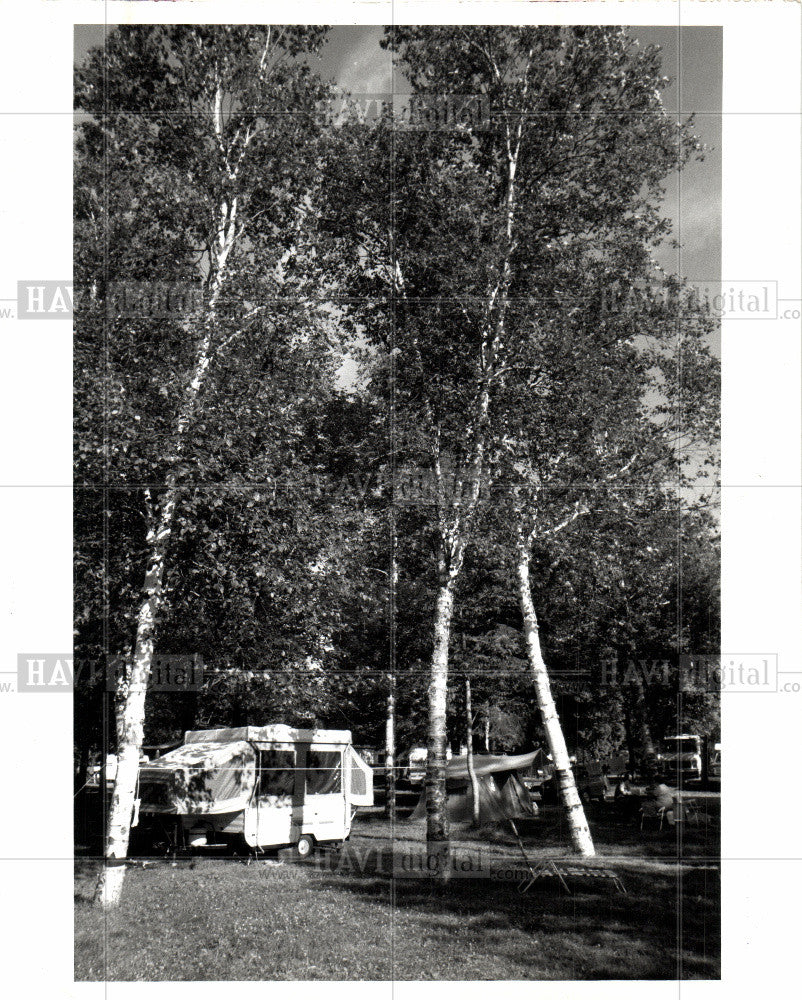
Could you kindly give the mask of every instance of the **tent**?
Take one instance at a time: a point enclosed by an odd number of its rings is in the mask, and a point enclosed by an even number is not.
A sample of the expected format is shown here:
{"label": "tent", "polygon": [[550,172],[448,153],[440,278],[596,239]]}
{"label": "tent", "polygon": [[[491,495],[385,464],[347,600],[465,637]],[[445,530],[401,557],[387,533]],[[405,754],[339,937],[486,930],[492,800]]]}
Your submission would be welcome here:
{"label": "tent", "polygon": [[[479,789],[479,824],[534,817],[538,808],[531,800],[529,793],[522,780],[522,774],[530,768],[541,751],[516,756],[474,755],[473,761]],[[452,758],[446,768],[447,812],[450,821],[458,822],[472,820],[473,797],[466,756]],[[426,792],[424,787],[411,819],[423,819],[426,815]]]}

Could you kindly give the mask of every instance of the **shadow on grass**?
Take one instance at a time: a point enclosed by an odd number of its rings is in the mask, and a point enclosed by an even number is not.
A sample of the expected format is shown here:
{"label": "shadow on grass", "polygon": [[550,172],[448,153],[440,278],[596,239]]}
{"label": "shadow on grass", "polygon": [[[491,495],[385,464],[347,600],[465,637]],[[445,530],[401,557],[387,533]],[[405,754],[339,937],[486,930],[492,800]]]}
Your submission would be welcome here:
{"label": "shadow on grass", "polygon": [[[629,893],[618,896],[610,879],[570,877],[571,895],[565,895],[555,878],[542,879],[523,895],[490,864],[525,875],[524,861],[510,827],[476,831],[454,827],[454,857],[481,859],[484,866],[459,870],[445,885],[404,867],[405,859],[425,857],[425,823],[390,823],[375,817],[356,820],[352,841],[339,853],[322,851],[318,862],[296,865],[269,860],[247,865],[232,859],[165,861],[131,867],[120,910],[104,916],[90,902],[100,860],[80,859],[76,862],[76,980],[313,979],[482,980],[709,979],[719,978],[720,884],[715,823],[703,824],[678,838],[676,830],[641,832],[635,823],[623,824],[614,813],[601,812],[590,820],[600,856],[589,864],[612,867],[621,877]],[[547,809],[524,830],[526,849],[533,862],[554,858],[579,869],[581,861],[565,858],[568,841],[558,810]],[[692,852],[701,863],[687,863]]]}
{"label": "shadow on grass", "polygon": [[[357,856],[359,871],[348,870],[350,849],[343,851],[340,867],[326,871],[309,864],[241,863],[219,860],[199,863],[197,868],[164,863],[130,871],[121,908],[107,916],[90,906],[97,865],[79,862],[76,868],[76,978],[81,980],[310,979],[485,980],[508,979],[548,980],[717,978],[718,974],[718,872],[715,867],[676,870],[664,865],[656,871],[626,871],[627,896],[618,895],[602,881],[591,889],[581,884],[567,897],[552,880],[538,883],[524,896],[513,885],[488,878],[453,877],[445,886],[426,878],[393,878],[380,874],[387,855],[374,849]],[[682,939],[677,934],[679,904]]]}
{"label": "shadow on grass", "polygon": [[[426,939],[434,952],[451,948],[457,931],[463,949],[494,953],[516,967],[528,978],[665,979],[719,978],[720,906],[720,875],[717,865],[640,872],[628,870],[624,876],[628,894],[618,894],[611,880],[585,877],[569,880],[571,895],[565,893],[556,878],[543,878],[522,895],[514,884],[485,876],[462,877],[456,874],[444,883],[427,877],[400,877],[387,874],[399,870],[398,859],[392,868],[386,850],[358,857],[358,871],[349,870],[347,849],[337,872],[323,872],[309,884],[312,891],[339,890],[385,906],[388,881],[392,886],[397,921],[403,927],[406,917],[426,927]],[[403,944],[396,944],[396,954],[403,958]]]}
{"label": "shadow on grass", "polygon": [[[702,859],[717,860],[720,855],[720,800],[716,797],[699,800],[699,815],[696,822],[670,826],[666,823],[661,830],[653,822],[641,829],[639,815],[629,816],[623,814],[612,801],[586,804],[586,811],[597,852],[603,858],[663,859],[668,861]],[[548,804],[542,807],[537,817],[516,822],[527,851],[541,858],[564,857],[570,843],[570,836],[561,808]],[[379,841],[424,841],[425,827],[423,821],[400,819],[394,824],[380,817],[358,817],[354,825],[354,836]],[[508,822],[485,825],[476,831],[466,824],[455,825],[452,834],[453,841],[485,846],[491,845],[518,853],[518,843]]]}

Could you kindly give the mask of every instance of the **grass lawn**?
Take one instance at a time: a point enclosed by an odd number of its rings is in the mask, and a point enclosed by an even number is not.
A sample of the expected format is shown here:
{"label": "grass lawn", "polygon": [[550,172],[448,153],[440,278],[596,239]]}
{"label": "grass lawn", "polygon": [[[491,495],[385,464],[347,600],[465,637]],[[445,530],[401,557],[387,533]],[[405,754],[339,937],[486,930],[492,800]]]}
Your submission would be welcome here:
{"label": "grass lawn", "polygon": [[[676,831],[642,833],[602,815],[591,821],[599,853],[621,876],[629,892],[620,896],[606,880],[577,879],[566,896],[551,879],[540,881],[523,896],[511,882],[492,878],[486,869],[469,878],[455,877],[442,887],[425,878],[391,878],[379,861],[417,855],[423,850],[424,823],[390,824],[374,816],[357,820],[349,845],[331,869],[266,861],[249,864],[229,857],[130,868],[120,909],[105,916],[89,903],[98,862],[83,860],[76,865],[75,974],[77,980],[364,980],[645,979],[718,978],[720,873],[715,823],[705,823],[678,837]],[[453,835],[456,858],[483,856],[502,865],[522,860],[516,841],[502,829],[489,834],[457,829]],[[535,852],[531,834],[524,839],[534,858],[565,856],[565,838],[556,812],[539,820]]]}

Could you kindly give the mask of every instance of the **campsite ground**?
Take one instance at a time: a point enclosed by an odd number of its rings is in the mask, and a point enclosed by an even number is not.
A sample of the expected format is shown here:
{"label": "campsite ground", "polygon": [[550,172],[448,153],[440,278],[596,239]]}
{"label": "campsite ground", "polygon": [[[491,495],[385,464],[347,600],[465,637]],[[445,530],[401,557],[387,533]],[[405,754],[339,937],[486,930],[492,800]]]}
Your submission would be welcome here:
{"label": "campsite ground", "polygon": [[[442,888],[409,873],[424,851],[424,822],[389,823],[376,815],[358,817],[349,846],[337,859],[317,867],[269,861],[248,863],[232,858],[135,865],[128,873],[121,908],[107,916],[91,908],[91,892],[98,862],[86,859],[76,863],[76,980],[364,980],[643,979],[718,978],[719,973],[720,866],[718,861],[719,798],[705,796],[702,822],[685,830],[641,831],[602,805],[591,819],[599,856],[621,876],[628,894],[618,894],[609,880],[588,878],[571,880],[572,895],[565,895],[553,879],[543,879],[523,896],[507,873],[522,870],[523,859],[514,837],[502,827],[474,832],[462,827],[452,831],[457,868],[472,868],[470,878],[460,871]],[[545,809],[534,829],[522,832],[532,860],[565,857],[567,842],[557,809]],[[398,877],[388,877],[388,861]]]}

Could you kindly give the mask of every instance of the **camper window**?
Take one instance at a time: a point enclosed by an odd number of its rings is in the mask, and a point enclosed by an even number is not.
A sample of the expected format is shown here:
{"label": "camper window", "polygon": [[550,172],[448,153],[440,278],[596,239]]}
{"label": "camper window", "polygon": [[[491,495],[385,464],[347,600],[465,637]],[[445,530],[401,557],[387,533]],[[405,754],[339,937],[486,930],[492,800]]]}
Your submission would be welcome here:
{"label": "camper window", "polygon": [[306,775],[306,794],[319,794],[340,793],[342,789],[341,782],[341,753],[337,751],[318,751],[312,750],[308,753]]}
{"label": "camper window", "polygon": [[259,795],[292,795],[294,787],[295,767],[295,756],[294,751],[273,750],[261,750],[260,758]]}

